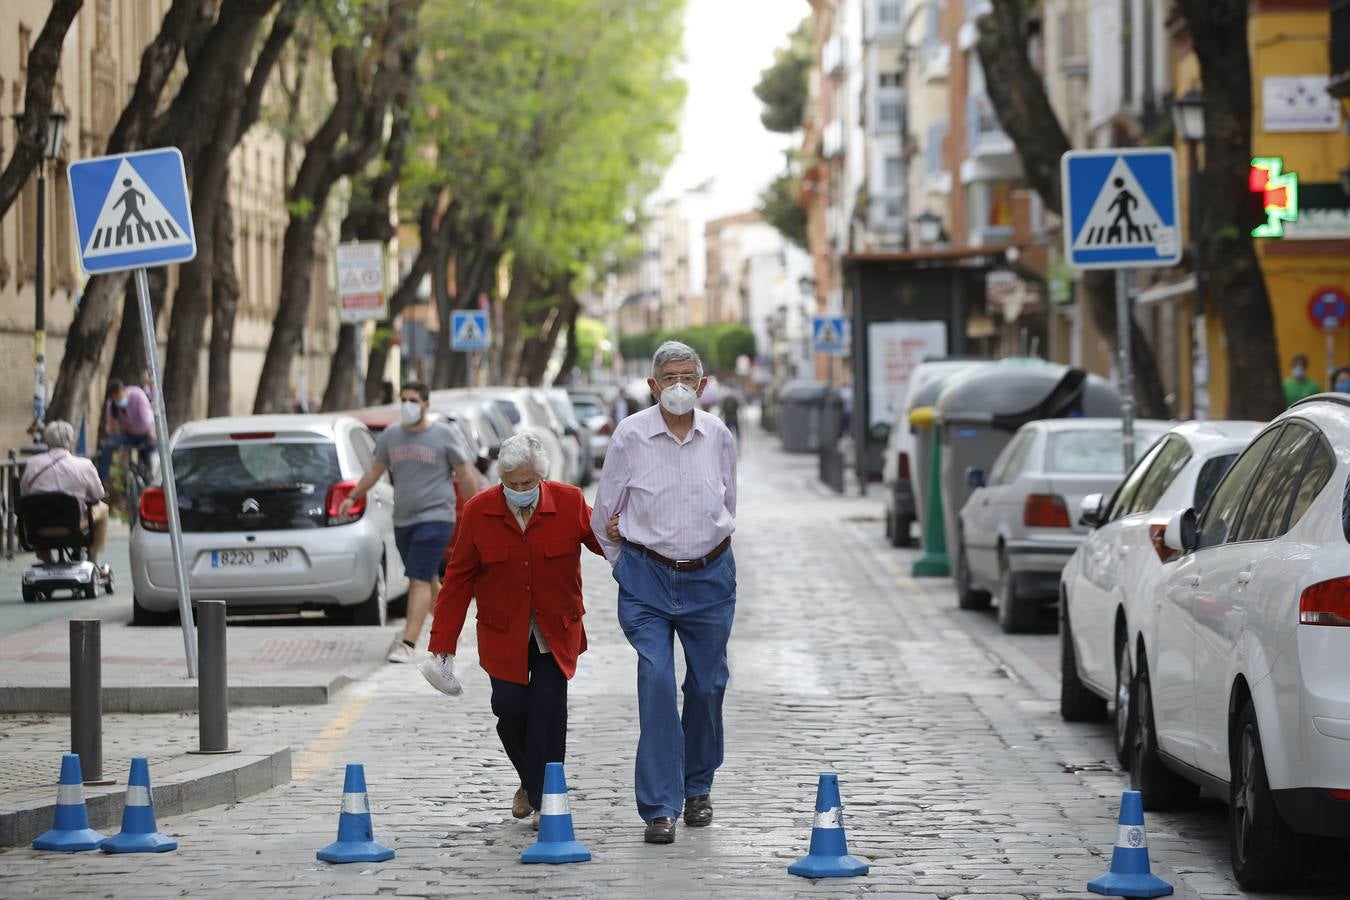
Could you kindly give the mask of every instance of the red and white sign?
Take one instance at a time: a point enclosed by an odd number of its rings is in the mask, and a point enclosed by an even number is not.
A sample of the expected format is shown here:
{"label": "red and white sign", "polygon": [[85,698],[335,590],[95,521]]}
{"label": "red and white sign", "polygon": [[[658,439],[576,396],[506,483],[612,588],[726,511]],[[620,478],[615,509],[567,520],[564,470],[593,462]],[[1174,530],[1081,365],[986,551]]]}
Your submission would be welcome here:
{"label": "red and white sign", "polygon": [[915,367],[926,359],[947,356],[947,325],[941,321],[892,321],[871,323],[867,326],[869,379],[869,425],[893,423],[899,411],[905,406],[911,373]]}
{"label": "red and white sign", "polygon": [[384,319],[386,314],[385,248],[379,241],[338,244],[336,255],[339,317],[342,323]]}
{"label": "red and white sign", "polygon": [[1329,286],[1320,288],[1313,293],[1309,299],[1308,312],[1309,318],[1318,329],[1329,332],[1339,331],[1350,317],[1350,295],[1339,288]]}

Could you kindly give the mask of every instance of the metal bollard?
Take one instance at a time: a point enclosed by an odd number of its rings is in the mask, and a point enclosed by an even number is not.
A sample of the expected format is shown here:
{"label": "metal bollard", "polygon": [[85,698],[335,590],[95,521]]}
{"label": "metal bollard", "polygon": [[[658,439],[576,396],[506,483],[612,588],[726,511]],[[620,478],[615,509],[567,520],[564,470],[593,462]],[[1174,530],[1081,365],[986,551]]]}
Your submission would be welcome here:
{"label": "metal bollard", "polygon": [[70,696],[71,752],[80,756],[81,772],[86,783],[102,782],[101,685],[101,621],[96,619],[70,619]]}
{"label": "metal bollard", "polygon": [[226,603],[222,601],[201,601],[197,603],[199,743],[198,753],[222,753],[235,752],[229,748],[228,731],[228,695],[226,641]]}

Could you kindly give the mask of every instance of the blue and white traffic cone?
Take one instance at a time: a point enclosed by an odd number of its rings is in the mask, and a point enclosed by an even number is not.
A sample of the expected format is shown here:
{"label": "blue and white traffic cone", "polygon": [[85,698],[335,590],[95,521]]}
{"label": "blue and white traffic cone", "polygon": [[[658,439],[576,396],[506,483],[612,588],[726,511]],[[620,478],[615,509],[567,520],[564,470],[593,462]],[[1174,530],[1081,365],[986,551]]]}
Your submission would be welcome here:
{"label": "blue and white traffic cone", "polygon": [[864,876],[869,870],[869,865],[859,858],[849,855],[843,825],[842,808],[837,778],[834,773],[821,773],[819,781],[815,816],[808,855],[789,866],[788,873],[808,878]]}
{"label": "blue and white traffic cone", "polygon": [[1088,883],[1087,887],[1092,892],[1109,896],[1149,898],[1172,895],[1173,886],[1151,874],[1141,795],[1138,791],[1125,791],[1122,796],[1117,838],[1108,873]]}
{"label": "blue and white traffic cone", "polygon": [[165,852],[177,849],[177,842],[157,830],[148,771],[148,760],[144,757],[133,757],[125,799],[121,832],[100,842],[100,850],[111,853],[132,853]]}
{"label": "blue and white traffic cone", "polygon": [[375,841],[367,794],[363,765],[359,763],[350,763],[346,766],[343,798],[336,841],[316,853],[317,859],[330,863],[379,862],[394,858],[395,851]]}
{"label": "blue and white traffic cone", "polygon": [[590,861],[591,852],[575,838],[562,762],[549,762],[546,767],[541,804],[539,836],[537,842],[524,850],[521,856],[522,863],[541,863],[558,864]]}
{"label": "blue and white traffic cone", "polygon": [[53,827],[33,841],[33,849],[67,852],[76,852],[96,849],[106,836],[90,828],[84,794],[80,760],[79,754],[65,753],[62,760]]}

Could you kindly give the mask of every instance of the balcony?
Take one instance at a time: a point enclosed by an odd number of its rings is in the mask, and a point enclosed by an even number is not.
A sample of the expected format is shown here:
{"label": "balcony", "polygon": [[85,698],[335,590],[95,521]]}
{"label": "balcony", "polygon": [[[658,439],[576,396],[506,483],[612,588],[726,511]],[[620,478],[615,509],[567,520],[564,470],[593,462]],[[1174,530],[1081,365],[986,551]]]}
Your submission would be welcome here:
{"label": "balcony", "polygon": [[876,113],[872,130],[879,134],[897,134],[901,131],[904,115],[905,96],[903,90],[893,89],[878,89],[876,93]]}
{"label": "balcony", "polygon": [[867,40],[874,41],[899,40],[903,38],[904,28],[904,5],[902,0],[872,0],[866,33]]}
{"label": "balcony", "polygon": [[904,209],[903,196],[898,190],[874,195],[870,199],[868,209],[868,220],[870,229],[880,235],[898,235],[903,229],[903,213]]}
{"label": "balcony", "polygon": [[951,49],[949,44],[945,43],[924,44],[921,52],[922,68],[921,66],[922,77],[925,83],[945,82],[949,76],[951,60]]}
{"label": "balcony", "polygon": [[994,161],[1016,156],[1016,150],[1011,140],[1002,129],[988,96],[981,93],[969,96],[966,102],[966,138],[968,159]]}

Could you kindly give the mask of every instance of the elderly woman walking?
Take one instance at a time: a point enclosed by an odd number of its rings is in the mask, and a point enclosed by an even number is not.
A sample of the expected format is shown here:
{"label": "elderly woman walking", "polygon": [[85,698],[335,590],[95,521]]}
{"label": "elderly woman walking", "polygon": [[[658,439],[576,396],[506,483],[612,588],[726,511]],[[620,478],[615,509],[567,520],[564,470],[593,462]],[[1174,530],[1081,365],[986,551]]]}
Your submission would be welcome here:
{"label": "elderly woman walking", "polygon": [[462,690],[454,672],[454,656],[470,600],[476,598],[479,661],[491,678],[491,705],[501,742],[521,781],[512,802],[512,815],[522,819],[541,807],[545,764],[564,761],[567,723],[567,682],[575,673],[578,656],[586,649],[580,563],[581,546],[603,555],[590,526],[591,511],[578,487],[542,480],[550,465],[541,440],[532,434],[520,434],[503,441],[498,461],[502,485],[476,494],[465,505],[435,609],[429,648],[433,656],[418,666],[428,681],[441,692],[457,696]]}

